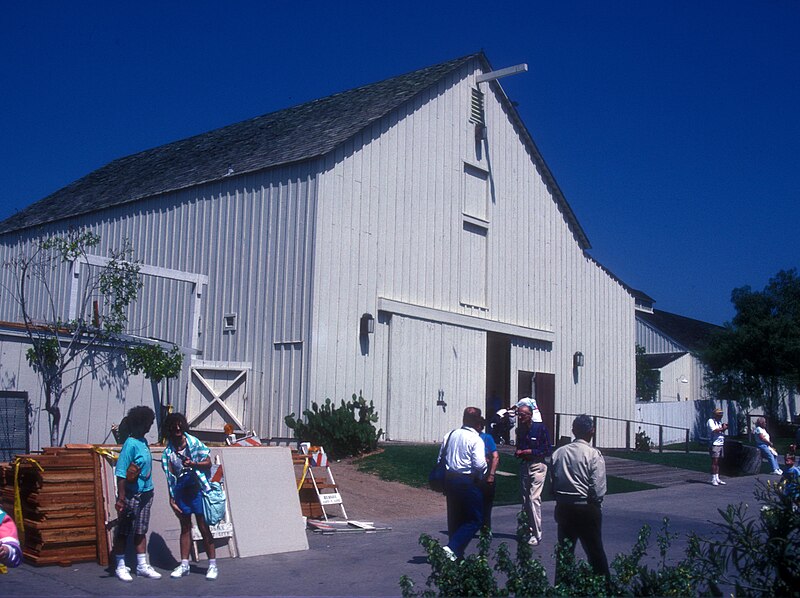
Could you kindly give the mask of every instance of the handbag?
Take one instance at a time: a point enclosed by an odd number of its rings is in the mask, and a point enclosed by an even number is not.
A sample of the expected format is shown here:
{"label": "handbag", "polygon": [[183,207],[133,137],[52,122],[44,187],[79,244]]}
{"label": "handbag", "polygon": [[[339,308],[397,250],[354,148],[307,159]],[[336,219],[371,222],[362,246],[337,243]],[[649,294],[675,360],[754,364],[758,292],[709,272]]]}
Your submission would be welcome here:
{"label": "handbag", "polygon": [[443,493],[445,492],[444,484],[447,471],[446,464],[447,444],[448,446],[452,431],[448,436],[447,440],[439,458],[438,457],[437,462],[429,474],[429,480],[428,480],[430,489],[436,492]]}
{"label": "handbag", "polygon": [[224,519],[226,511],[226,494],[219,482],[210,482],[210,489],[202,492],[203,512],[206,523],[210,526],[215,525]]}

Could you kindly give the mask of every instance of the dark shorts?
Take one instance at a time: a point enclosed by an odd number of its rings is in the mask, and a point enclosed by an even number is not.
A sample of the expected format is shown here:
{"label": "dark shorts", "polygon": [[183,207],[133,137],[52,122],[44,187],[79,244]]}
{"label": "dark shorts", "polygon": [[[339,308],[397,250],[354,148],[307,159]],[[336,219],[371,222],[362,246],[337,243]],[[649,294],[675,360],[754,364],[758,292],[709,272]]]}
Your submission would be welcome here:
{"label": "dark shorts", "polygon": [[178,479],[174,491],[174,499],[177,506],[184,515],[198,514],[203,516],[203,507],[202,494],[199,483],[194,475],[185,475]]}
{"label": "dark shorts", "polygon": [[117,529],[119,534],[123,536],[133,535],[144,535],[148,532],[153,495],[153,491],[141,492],[125,498],[125,506],[119,516]]}
{"label": "dark shorts", "polygon": [[720,458],[724,457],[724,445],[711,445],[709,449],[709,453],[712,458]]}

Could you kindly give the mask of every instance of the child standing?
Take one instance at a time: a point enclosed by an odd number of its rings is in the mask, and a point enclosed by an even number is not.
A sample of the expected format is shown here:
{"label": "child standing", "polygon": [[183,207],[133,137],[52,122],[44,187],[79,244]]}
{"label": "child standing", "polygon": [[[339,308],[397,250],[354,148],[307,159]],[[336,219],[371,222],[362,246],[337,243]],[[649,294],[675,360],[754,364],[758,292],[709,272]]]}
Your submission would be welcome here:
{"label": "child standing", "polygon": [[117,486],[117,499],[115,508],[119,516],[114,546],[116,565],[115,573],[118,579],[130,583],[133,579],[129,569],[125,564],[125,550],[128,536],[132,535],[137,557],[136,576],[154,579],[161,579],[161,574],[154,570],[147,561],[146,546],[146,534],[148,530],[153,496],[152,465],[152,458],[145,436],[149,431],[155,419],[153,410],[145,406],[139,406],[131,409],[126,416],[130,434],[122,447],[115,471]]}

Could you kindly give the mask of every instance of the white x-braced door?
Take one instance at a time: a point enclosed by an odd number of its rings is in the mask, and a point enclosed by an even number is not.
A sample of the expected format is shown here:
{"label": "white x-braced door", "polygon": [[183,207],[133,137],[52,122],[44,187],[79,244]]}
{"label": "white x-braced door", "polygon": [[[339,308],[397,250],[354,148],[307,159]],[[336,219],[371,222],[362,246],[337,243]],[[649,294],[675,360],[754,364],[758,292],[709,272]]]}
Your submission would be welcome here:
{"label": "white x-braced door", "polygon": [[191,377],[185,415],[192,429],[205,431],[222,432],[226,423],[231,424],[235,430],[240,432],[248,430],[248,408],[247,383],[252,364],[247,363],[213,362],[194,361],[191,366]]}

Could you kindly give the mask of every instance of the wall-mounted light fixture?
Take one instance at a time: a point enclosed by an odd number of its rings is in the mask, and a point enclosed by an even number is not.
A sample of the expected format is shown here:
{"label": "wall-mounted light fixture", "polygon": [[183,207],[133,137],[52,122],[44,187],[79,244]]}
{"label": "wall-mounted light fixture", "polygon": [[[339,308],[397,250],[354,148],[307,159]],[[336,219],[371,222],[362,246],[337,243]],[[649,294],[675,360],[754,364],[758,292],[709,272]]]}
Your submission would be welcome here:
{"label": "wall-mounted light fixture", "polygon": [[584,356],[582,352],[578,351],[573,356],[573,366],[574,368],[583,367],[584,365]]}
{"label": "wall-mounted light fixture", "polygon": [[688,384],[689,381],[685,375],[682,376],[676,379],[676,381],[684,384]]}
{"label": "wall-mounted light fixture", "polygon": [[374,328],[375,324],[374,317],[369,313],[365,313],[361,316],[360,323],[360,335],[365,336],[374,333]]}

